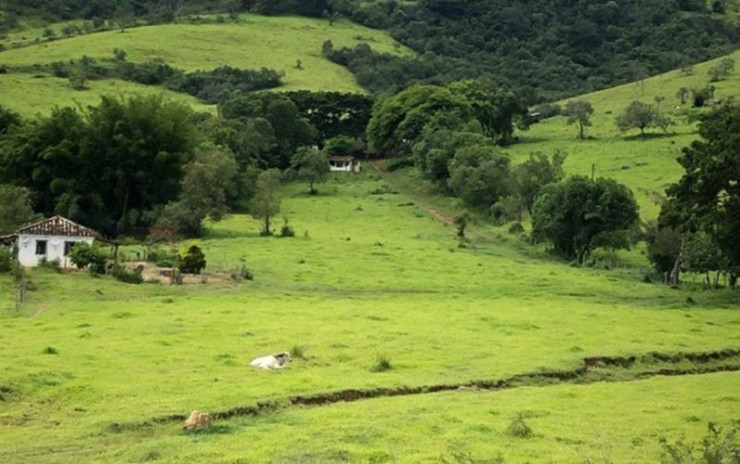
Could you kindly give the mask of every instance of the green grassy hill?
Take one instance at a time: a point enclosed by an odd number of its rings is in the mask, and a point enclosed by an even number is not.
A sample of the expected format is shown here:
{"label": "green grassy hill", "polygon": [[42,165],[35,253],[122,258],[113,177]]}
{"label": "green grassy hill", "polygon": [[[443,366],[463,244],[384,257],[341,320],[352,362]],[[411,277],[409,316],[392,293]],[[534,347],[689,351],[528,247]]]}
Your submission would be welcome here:
{"label": "green grassy hill", "polygon": [[[610,177],[628,185],[635,193],[641,208],[641,215],[644,219],[655,218],[660,210],[655,200],[664,192],[666,186],[678,179],[682,173],[681,168],[675,161],[682,147],[686,146],[697,137],[695,122],[689,123],[684,115],[691,110],[691,98],[683,106],[675,95],[682,86],[690,90],[710,85],[707,71],[718,64],[721,58],[693,66],[693,74],[687,75],[678,70],[636,82],[558,102],[563,106],[570,100],[584,100],[593,104],[592,127],[585,128],[588,140],[578,140],[578,125],[567,125],[567,118],[563,116],[551,118],[533,125],[529,131],[518,134],[522,142],[506,148],[516,162],[524,159],[529,153],[537,151],[551,153],[559,149],[569,154],[564,167],[568,174],[591,175],[593,165],[596,176]],[[649,129],[646,137],[640,137],[637,129],[620,133],[615,124],[616,116],[634,100],[656,105],[656,97],[662,98],[660,110],[671,117],[676,124],[665,133],[660,129]],[[716,87],[715,100],[723,100],[740,97],[740,72],[735,72],[725,80],[710,83]],[[729,56],[740,64],[740,51]]]}
{"label": "green grassy hill", "polygon": [[[351,73],[346,69],[323,58],[320,53],[323,42],[330,39],[336,46],[353,46],[360,43],[368,43],[375,51],[399,54],[411,53],[398,44],[385,32],[374,30],[341,19],[330,26],[327,20],[292,17],[270,17],[242,14],[237,22],[193,24],[168,24],[102,32],[31,44],[17,48],[10,48],[0,53],[0,65],[16,68],[80,58],[84,55],[94,58],[111,58],[115,48],[126,50],[129,61],[138,62],[160,59],[173,66],[187,71],[212,69],[224,65],[248,69],[271,68],[285,73],[283,90],[313,90],[362,92]],[[19,78],[24,83],[19,88],[4,84],[3,94],[20,96],[27,92],[43,92],[42,88],[32,88],[35,81]],[[57,98],[50,98],[45,105],[64,105],[70,101],[66,91]],[[301,69],[295,67],[300,59]]]}
{"label": "green grassy hill", "polygon": [[194,110],[215,113],[215,106],[203,104],[194,97],[184,94],[153,86],[148,86],[115,79],[91,80],[86,82],[87,90],[79,91],[71,88],[67,79],[58,78],[50,76],[37,76],[21,73],[0,74],[0,100],[4,106],[24,116],[32,116],[36,114],[48,114],[56,106],[62,107],[95,106],[100,103],[100,97],[104,95],[127,96],[138,94],[162,94],[169,99],[182,102],[191,106]]}
{"label": "green grassy hill", "polygon": [[[288,407],[259,415],[218,420],[210,434],[183,434],[178,420],[150,421],[199,409],[215,412],[273,399],[284,406],[289,397],[348,389],[410,387],[498,379],[529,372],[579,369],[585,356],[708,351],[740,347],[740,314],[734,309],[737,295],[729,291],[699,292],[641,283],[639,268],[610,271],[570,267],[487,227],[472,228],[470,245],[459,249],[454,229],[434,217],[429,211],[372,172],[356,176],[334,176],[317,197],[308,195],[306,185],[286,186],[282,210],[298,234],[295,238],[261,238],[256,220],[239,214],[213,225],[201,243],[209,263],[208,283],[182,287],[157,284],[130,286],[110,279],[37,270],[31,276],[36,288],[19,311],[14,308],[11,278],[0,278],[2,336],[0,374],[0,458],[4,462],[112,461],[311,462],[436,462],[461,443],[478,458],[503,455],[507,462],[573,462],[574,456],[599,456],[604,449],[618,463],[657,462],[659,436],[697,438],[707,420],[725,422],[738,415],[737,373],[646,380],[623,384],[615,381],[636,379],[633,368],[596,378],[610,383],[535,388],[536,380],[504,392],[455,391],[317,407]],[[274,372],[256,371],[246,365],[255,356],[291,349],[302,354],[286,370]],[[536,434],[532,439],[514,439],[504,433],[515,414],[522,413]],[[222,279],[216,271],[230,272],[244,265],[254,272],[255,281],[236,284]],[[390,361],[390,370],[373,372],[380,357]]]}

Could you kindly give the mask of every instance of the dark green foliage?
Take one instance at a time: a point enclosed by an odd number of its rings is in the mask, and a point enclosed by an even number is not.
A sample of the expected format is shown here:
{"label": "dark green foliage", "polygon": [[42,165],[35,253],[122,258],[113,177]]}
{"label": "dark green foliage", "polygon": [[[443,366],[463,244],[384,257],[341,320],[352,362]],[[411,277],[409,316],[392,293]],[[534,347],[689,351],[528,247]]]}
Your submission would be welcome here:
{"label": "dark green foliage", "polygon": [[12,233],[22,226],[36,218],[32,208],[32,203],[31,192],[28,188],[12,185],[0,184],[0,235],[3,235]]}
{"label": "dark green foliage", "polygon": [[144,282],[141,270],[137,269],[129,270],[124,267],[119,265],[114,267],[113,272],[113,277],[117,280],[121,282],[133,284],[140,284]]}
{"label": "dark green foliage", "polygon": [[696,108],[704,107],[714,97],[715,87],[711,85],[709,85],[702,88],[696,88],[691,90],[692,98],[692,106]]}
{"label": "dark green foliage", "polygon": [[182,168],[191,158],[197,139],[191,119],[192,110],[184,104],[166,101],[159,97],[137,97],[119,100],[104,96],[98,106],[85,109],[82,113],[70,108],[55,109],[49,117],[39,117],[12,131],[6,139],[0,159],[0,174],[4,180],[29,188],[34,193],[36,210],[45,215],[60,214],[107,234],[116,234],[152,224],[151,211],[177,198],[183,173]]}
{"label": "dark green foliage", "polygon": [[700,123],[699,130],[700,139],[683,149],[678,161],[684,169],[684,174],[678,182],[667,189],[669,200],[661,210],[659,221],[664,226],[671,226],[682,231],[703,231],[709,236],[719,249],[730,267],[740,266],[740,192],[740,153],[737,149],[740,138],[740,105],[725,105],[713,111]]}
{"label": "dark green foliage", "polygon": [[740,464],[740,442],[739,438],[740,424],[736,421],[726,429],[710,422],[707,433],[699,443],[686,443],[681,440],[671,443],[663,437],[660,441],[663,449],[660,464]]}
{"label": "dark green foliage", "polygon": [[58,354],[58,350],[54,347],[52,346],[48,346],[44,348],[43,353],[44,354],[50,354],[54,355]]}
{"label": "dark green foliage", "polygon": [[658,227],[657,222],[653,221],[646,225],[645,241],[647,242],[647,250],[648,258],[657,273],[662,276],[668,275],[674,268],[681,252],[682,244],[682,240],[681,233],[672,227]]}
{"label": "dark green foliage", "polygon": [[374,100],[366,95],[354,93],[326,92],[293,91],[284,93],[296,104],[301,116],[307,119],[312,126],[317,129],[316,140],[320,146],[324,144],[330,139],[338,137],[347,137],[355,139],[364,138],[366,127],[370,119]]}
{"label": "dark green foliage", "polygon": [[20,115],[0,105],[0,138],[10,129],[15,126],[19,126],[22,121]]}
{"label": "dark green foliage", "polygon": [[551,184],[543,188],[536,198],[533,210],[533,238],[537,241],[547,240],[553,244],[554,251],[564,257],[575,260],[582,265],[594,247],[619,248],[626,248],[628,244],[625,234],[633,227],[638,218],[638,208],[631,191],[626,187],[613,180],[601,178],[594,181],[582,176],[574,176],[561,183]]}
{"label": "dark green foliage", "polygon": [[392,368],[391,360],[387,356],[381,355],[377,355],[375,364],[368,370],[376,373],[385,372],[391,370]]}
{"label": "dark green foliage", "polygon": [[239,120],[246,128],[246,135],[248,139],[257,145],[259,149],[256,155],[259,159],[259,165],[263,168],[276,167],[282,169],[288,168],[292,156],[298,147],[313,144],[316,133],[316,129],[301,114],[295,103],[285,95],[270,93],[261,93],[246,95],[237,95],[226,99],[219,104],[220,113],[224,118]]}
{"label": "dark green foliage", "polygon": [[459,130],[470,124],[481,127],[474,119],[473,108],[469,100],[444,87],[429,85],[416,85],[393,96],[377,102],[373,108],[372,117],[367,127],[366,134],[372,151],[384,157],[410,155],[413,144],[420,139],[425,128]]}
{"label": "dark green foliage", "polygon": [[11,248],[6,246],[0,246],[0,274],[4,274],[10,272],[12,268],[12,261],[13,263],[12,257]]}
{"label": "dark green foliage", "polygon": [[71,248],[69,255],[70,260],[79,270],[89,266],[90,272],[94,274],[104,274],[107,257],[107,253],[101,248],[95,245],[91,246],[85,242],[79,242]]}
{"label": "dark green foliage", "polygon": [[185,274],[199,274],[206,266],[206,260],[205,255],[198,245],[192,245],[183,253],[178,256],[177,267],[179,271]]}
{"label": "dark green foliage", "polygon": [[278,87],[283,84],[281,80],[284,73],[265,68],[259,70],[239,69],[226,66],[222,66],[213,70],[207,71],[197,71],[189,73],[182,73],[178,76],[170,79],[165,83],[169,88],[195,96],[208,103],[217,103],[226,96],[232,93],[248,92]]}
{"label": "dark green foliage", "polygon": [[421,172],[427,178],[438,183],[440,187],[446,188],[448,179],[450,175],[449,165],[458,149],[468,146],[481,146],[494,147],[495,143],[492,139],[479,132],[463,132],[444,129],[439,131],[432,127],[427,127],[423,132],[422,137],[412,146],[412,155],[414,164]]}
{"label": "dark green foliage", "polygon": [[330,156],[348,156],[361,157],[365,155],[363,146],[360,140],[347,136],[339,135],[325,141],[323,152]]}
{"label": "dark green foliage", "polygon": [[289,237],[295,237],[295,233],[294,229],[290,226],[287,218],[285,218],[284,221],[282,228],[281,226],[280,237],[284,238]]}
{"label": "dark green foliage", "polygon": [[450,177],[448,181],[448,185],[451,191],[462,199],[467,205],[488,211],[502,197],[507,195],[511,192],[510,169],[510,158],[496,147],[471,145],[458,149],[449,166]]}

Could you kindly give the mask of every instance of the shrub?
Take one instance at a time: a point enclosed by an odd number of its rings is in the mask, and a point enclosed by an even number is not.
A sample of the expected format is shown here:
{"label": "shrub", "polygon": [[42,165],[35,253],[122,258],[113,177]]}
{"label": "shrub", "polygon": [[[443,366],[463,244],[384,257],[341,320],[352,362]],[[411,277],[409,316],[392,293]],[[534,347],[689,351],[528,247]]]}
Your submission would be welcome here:
{"label": "shrub", "polygon": [[512,437],[521,438],[529,438],[533,436],[533,432],[531,428],[524,420],[523,414],[519,413],[512,421],[509,425],[506,430],[506,434]]}
{"label": "shrub", "polygon": [[72,263],[80,270],[88,266],[90,271],[94,274],[104,274],[107,254],[103,249],[97,246],[91,246],[85,242],[79,242],[72,247],[69,256]]}
{"label": "shrub", "polygon": [[40,261],[38,266],[41,268],[50,270],[56,272],[61,273],[62,271],[61,265],[58,259],[53,260],[49,260],[44,257]]}
{"label": "shrub", "polygon": [[156,267],[161,267],[170,268],[174,267],[175,261],[175,259],[163,259],[155,262]]}
{"label": "shrub", "polygon": [[48,346],[44,348],[43,353],[44,354],[54,354],[54,355],[58,354],[58,350],[54,347],[52,346]]}
{"label": "shrub", "polygon": [[664,437],[660,441],[663,448],[663,453],[660,463],[665,464],[735,464],[740,463],[740,440],[738,440],[738,432],[740,432],[740,421],[735,421],[725,433],[722,428],[713,423],[708,423],[708,432],[700,443],[687,444],[680,440],[673,444],[668,443]]}
{"label": "shrub", "polygon": [[295,235],[295,231],[290,226],[287,218],[284,218],[284,223],[281,229],[280,234],[281,237],[294,237]]}
{"label": "shrub", "polygon": [[177,267],[182,273],[189,274],[199,274],[206,266],[206,261],[205,256],[201,249],[196,245],[190,245],[185,253],[182,253],[178,256]]}
{"label": "shrub", "polygon": [[141,268],[133,270],[129,270],[122,266],[116,266],[113,271],[113,275],[116,280],[126,283],[136,284],[140,284],[144,282],[144,279],[142,275]]}
{"label": "shrub", "polygon": [[10,248],[5,246],[0,246],[0,273],[7,273],[11,271],[12,267],[12,258],[11,260],[12,254]]}
{"label": "shrub", "polygon": [[378,355],[376,358],[376,363],[370,368],[370,372],[385,372],[391,370],[392,368],[391,362],[389,358],[383,355]]}

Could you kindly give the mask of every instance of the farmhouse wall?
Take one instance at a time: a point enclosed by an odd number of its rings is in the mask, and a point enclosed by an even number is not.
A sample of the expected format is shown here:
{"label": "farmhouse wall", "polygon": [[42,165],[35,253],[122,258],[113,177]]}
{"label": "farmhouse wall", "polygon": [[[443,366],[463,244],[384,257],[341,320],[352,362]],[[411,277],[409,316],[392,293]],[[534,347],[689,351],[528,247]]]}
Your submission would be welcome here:
{"label": "farmhouse wall", "polygon": [[[61,236],[56,236],[25,234],[18,234],[18,260],[21,265],[30,267],[37,266],[44,257],[48,261],[58,260],[62,267],[74,267],[68,256],[70,248],[75,244],[79,242],[85,242],[92,246],[94,239],[93,237]],[[40,248],[44,248],[44,254],[40,253]],[[45,246],[41,246],[39,242],[45,242]]]}

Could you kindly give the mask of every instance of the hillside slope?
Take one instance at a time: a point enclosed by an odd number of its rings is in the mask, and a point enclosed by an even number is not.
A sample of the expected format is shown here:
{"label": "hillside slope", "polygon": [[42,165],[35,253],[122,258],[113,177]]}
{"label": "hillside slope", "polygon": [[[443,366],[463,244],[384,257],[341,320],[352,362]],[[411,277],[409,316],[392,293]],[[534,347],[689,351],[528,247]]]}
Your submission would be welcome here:
{"label": "hillside slope", "polygon": [[[166,24],[95,33],[36,43],[0,52],[0,65],[8,66],[12,70],[21,68],[33,70],[33,66],[80,58],[84,55],[94,58],[111,58],[115,48],[125,50],[129,61],[142,62],[160,59],[174,67],[188,71],[212,69],[224,65],[240,68],[258,69],[263,67],[285,72],[283,90],[314,90],[362,92],[351,73],[346,69],[321,57],[321,46],[327,39],[343,47],[365,43],[380,52],[402,55],[411,53],[390,38],[387,33],[360,26],[345,20],[334,22],[331,26],[327,20],[292,17],[272,17],[244,14],[235,22],[218,23],[211,21],[201,24]],[[61,102],[49,101],[50,106]]]}

